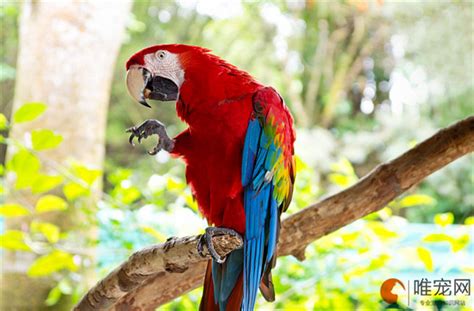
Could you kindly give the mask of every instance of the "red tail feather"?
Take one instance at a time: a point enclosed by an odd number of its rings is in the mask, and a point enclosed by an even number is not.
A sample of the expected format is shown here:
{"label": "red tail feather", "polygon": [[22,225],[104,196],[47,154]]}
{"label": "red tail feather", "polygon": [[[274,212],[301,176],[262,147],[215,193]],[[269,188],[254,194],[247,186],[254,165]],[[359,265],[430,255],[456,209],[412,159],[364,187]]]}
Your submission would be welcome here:
{"label": "red tail feather", "polygon": [[214,299],[214,292],[212,276],[212,260],[209,260],[207,267],[206,272],[204,283],[203,294],[200,305],[199,310],[202,311],[219,311],[219,308]]}
{"label": "red tail feather", "polygon": [[199,310],[202,311],[240,311],[243,297],[243,274],[241,273],[230,295],[226,306],[226,310],[219,310],[219,306],[215,303],[214,296],[214,289],[212,277],[212,260],[210,260],[207,267],[206,272],[204,283],[203,294],[200,305]]}
{"label": "red tail feather", "polygon": [[242,302],[243,298],[243,273],[241,273],[230,296],[226,307],[226,311],[240,311],[241,309]]}

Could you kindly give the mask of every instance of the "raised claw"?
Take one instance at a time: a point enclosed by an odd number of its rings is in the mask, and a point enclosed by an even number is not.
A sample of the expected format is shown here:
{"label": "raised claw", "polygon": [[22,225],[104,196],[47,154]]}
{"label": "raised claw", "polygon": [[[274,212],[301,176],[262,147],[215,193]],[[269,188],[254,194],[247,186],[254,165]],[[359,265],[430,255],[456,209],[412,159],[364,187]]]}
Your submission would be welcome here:
{"label": "raised claw", "polygon": [[158,143],[153,150],[147,152],[151,155],[156,155],[159,151],[163,149],[169,152],[171,152],[174,147],[174,142],[167,134],[165,126],[157,120],[147,120],[138,126],[132,127],[125,131],[131,133],[129,139],[129,143],[133,146],[135,145],[133,140],[136,136],[138,139],[138,143],[141,143],[141,140],[146,138],[154,134],[158,135],[159,139]]}

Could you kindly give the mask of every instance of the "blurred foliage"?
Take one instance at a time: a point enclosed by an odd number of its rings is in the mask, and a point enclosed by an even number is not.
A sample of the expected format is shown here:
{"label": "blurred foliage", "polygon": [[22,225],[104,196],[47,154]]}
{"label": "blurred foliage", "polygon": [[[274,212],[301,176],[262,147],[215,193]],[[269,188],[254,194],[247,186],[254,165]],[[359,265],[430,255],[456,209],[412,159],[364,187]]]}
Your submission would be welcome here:
{"label": "blurred foliage", "polygon": [[[100,224],[99,241],[87,241],[88,245],[98,247],[100,275],[104,274],[139,247],[165,240],[167,236],[196,234],[206,226],[184,181],[184,167],[163,152],[152,158],[143,155],[153,141],[132,149],[123,130],[148,118],[158,118],[167,124],[172,135],[185,127],[176,117],[174,104],[157,102],[151,111],[131,101],[124,85],[124,63],[130,55],[145,46],[175,42],[206,46],[225,59],[251,73],[259,80],[278,89],[293,112],[297,125],[297,179],[294,198],[288,213],[294,213],[325,196],[350,186],[379,163],[395,157],[430,135],[439,128],[473,113],[472,28],[472,3],[458,1],[401,4],[393,2],[340,1],[336,2],[296,1],[231,2],[213,1],[136,1],[128,25],[127,36],[119,56],[112,86],[106,141],[107,154],[104,174],[76,162],[64,168],[45,159],[41,153],[60,144],[63,137],[49,129],[37,129],[26,135],[26,142],[12,141],[8,136],[10,122],[27,122],[39,116],[47,107],[41,103],[27,103],[11,115],[17,53],[19,2],[0,3],[0,88],[1,96],[0,133],[0,178],[12,178],[16,191],[30,191],[36,195],[35,204],[0,200],[0,214],[7,222],[22,217],[29,219],[26,228],[3,231],[1,248],[38,254],[38,258],[28,270],[31,277],[53,277],[57,282],[44,303],[49,306],[57,304],[63,295],[72,295],[78,299],[85,289],[81,287],[81,267],[90,264],[87,250],[77,248],[81,228],[66,231],[44,218],[54,214],[84,217],[84,228]],[[418,271],[446,272],[432,251],[441,247],[452,259],[466,258],[474,222],[473,155],[451,164],[381,210],[309,245],[304,263],[292,258],[280,258],[275,274],[277,301],[271,305],[259,299],[258,308],[286,310],[372,310],[386,307],[377,297],[380,283],[400,268],[400,256]],[[187,310],[196,308],[202,289],[198,289],[164,306],[162,310]],[[414,245],[408,243],[406,230],[415,223],[431,223],[434,227]],[[103,177],[104,189],[97,211],[87,205],[92,185]],[[13,156],[5,164],[4,151],[7,144],[14,149]],[[470,265],[461,267],[462,271],[474,271]],[[5,189],[2,182],[0,196],[4,197]]]}
{"label": "blurred foliage", "polygon": [[[0,215],[7,222],[22,218],[25,225],[21,226],[21,230],[13,229],[2,230],[0,247],[12,251],[31,252],[38,255],[27,271],[30,278],[52,277],[59,283],[51,291],[45,303],[50,306],[58,302],[62,295],[72,295],[76,301],[85,290],[81,285],[81,268],[90,264],[90,251],[79,248],[78,237],[83,232],[82,228],[73,228],[65,232],[59,225],[49,222],[56,217],[66,219],[70,217],[82,217],[90,227],[97,223],[92,213],[94,209],[88,204],[93,184],[99,181],[102,173],[77,163],[71,163],[70,167],[58,167],[58,163],[51,163],[41,152],[47,149],[53,149],[62,142],[62,136],[48,129],[37,129],[27,134],[24,142],[2,136],[2,142],[13,150],[9,159],[1,171],[1,186]],[[12,119],[17,123],[28,122],[40,117],[48,107],[42,103],[26,103],[13,113]],[[9,201],[5,201],[4,181],[12,185]],[[22,194],[33,193],[35,204],[22,199]],[[94,240],[86,241],[89,247],[98,243]],[[8,121],[1,126],[7,130],[10,125]],[[71,190],[71,185],[75,185],[73,189],[80,188],[80,192]],[[1,119],[7,119],[0,113]],[[64,284],[75,284],[68,287]]]}

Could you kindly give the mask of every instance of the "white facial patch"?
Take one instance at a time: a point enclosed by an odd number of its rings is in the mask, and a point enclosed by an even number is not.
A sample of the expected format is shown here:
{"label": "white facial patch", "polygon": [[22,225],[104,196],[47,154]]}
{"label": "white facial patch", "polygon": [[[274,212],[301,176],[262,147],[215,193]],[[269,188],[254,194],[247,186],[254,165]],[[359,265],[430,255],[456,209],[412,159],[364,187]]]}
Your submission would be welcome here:
{"label": "white facial patch", "polygon": [[184,81],[184,71],[181,66],[178,55],[169,52],[165,50],[159,50],[154,53],[145,55],[144,57],[145,67],[154,75],[160,76],[171,80],[180,88]]}

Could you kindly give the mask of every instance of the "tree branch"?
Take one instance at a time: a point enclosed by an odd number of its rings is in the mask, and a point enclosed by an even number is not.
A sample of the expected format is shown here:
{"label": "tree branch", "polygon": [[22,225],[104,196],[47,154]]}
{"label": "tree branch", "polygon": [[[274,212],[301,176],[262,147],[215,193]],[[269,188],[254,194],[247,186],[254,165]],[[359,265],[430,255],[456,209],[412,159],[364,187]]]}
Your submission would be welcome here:
{"label": "tree branch", "polygon": [[[210,254],[204,242],[202,256],[198,251],[198,246],[201,235],[188,237],[180,238],[169,238],[165,243],[153,246],[136,252],[126,261],[93,287],[83,298],[76,307],[75,310],[106,310],[113,306],[119,298],[132,291],[149,279],[163,276],[167,273],[172,274],[183,273],[189,269],[194,264],[201,261],[206,261],[211,258]],[[239,237],[228,235],[214,236],[212,239],[216,250],[220,256],[225,256],[232,251],[243,246],[243,240]]]}
{"label": "tree branch", "polygon": [[[292,255],[301,260],[304,260],[304,250],[311,242],[371,213],[381,209],[392,200],[421,181],[426,177],[454,160],[474,151],[474,115],[441,130],[433,136],[392,161],[380,165],[354,185],[303,210],[292,215],[283,221],[278,247],[278,256]],[[149,248],[136,253],[127,261],[92,288],[78,305],[76,310],[122,310],[126,309],[143,310],[151,310],[201,285],[207,260],[199,255],[196,250],[197,236],[179,239]],[[214,241],[215,245],[222,245],[221,254],[229,253],[233,248],[242,245],[228,237],[221,237],[221,241]]]}

